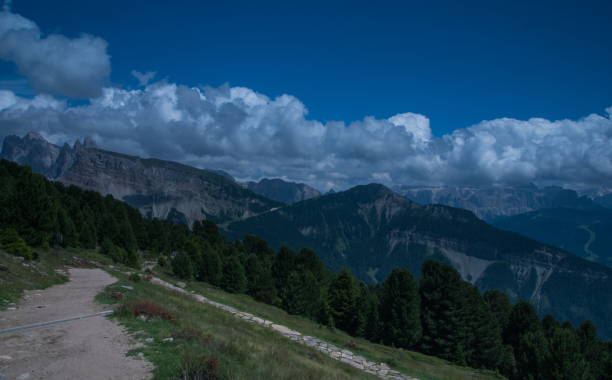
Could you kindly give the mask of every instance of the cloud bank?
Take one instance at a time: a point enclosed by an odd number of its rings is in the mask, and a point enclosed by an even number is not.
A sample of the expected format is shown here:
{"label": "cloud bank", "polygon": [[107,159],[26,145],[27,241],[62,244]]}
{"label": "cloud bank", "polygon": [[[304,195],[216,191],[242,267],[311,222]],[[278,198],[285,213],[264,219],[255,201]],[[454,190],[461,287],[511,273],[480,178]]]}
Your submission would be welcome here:
{"label": "cloud bank", "polygon": [[22,135],[32,130],[41,132],[57,144],[92,135],[101,147],[126,153],[174,160],[201,167],[224,169],[239,178],[284,177],[309,183],[324,189],[332,187],[341,188],[374,181],[389,184],[423,184],[472,185],[498,183],[515,184],[546,182],[570,185],[612,186],[612,106],[605,116],[593,114],[579,120],[552,121],[543,119],[518,120],[507,118],[485,121],[438,138],[432,136],[427,117],[412,113],[402,113],[386,119],[367,118],[348,124],[341,122],[324,123],[306,118],[307,108],[296,98],[286,94],[273,99],[244,87],[196,88],[159,81],[137,90],[105,88],[100,96],[83,106],[73,107],[48,95],[39,95],[31,99],[20,97],[9,91],[0,91],[0,121],[2,137],[11,134]]}
{"label": "cloud bank", "polygon": [[[515,119],[505,118],[482,122],[440,137],[433,137],[427,116],[407,111],[382,120],[370,117],[349,124],[341,121],[324,123],[307,118],[307,107],[294,96],[286,95],[270,98],[249,88],[222,86],[218,88],[191,87],[164,81],[152,82],[155,72],[132,72],[141,85],[134,90],[103,86],[110,72],[110,63],[104,40],[86,35],[73,40],[59,35],[42,36],[35,23],[18,15],[2,12],[0,16],[0,58],[13,61],[39,94],[33,97],[22,97],[9,90],[0,90],[0,137],[36,131],[58,144],[91,135],[102,148],[136,155],[173,160],[200,167],[222,169],[241,179],[258,179],[262,177],[280,177],[308,183],[323,190],[331,188],[342,189],[358,184],[380,182],[390,185],[469,185],[553,183],[576,187],[612,187],[612,106],[602,115],[593,114],[578,120]],[[68,102],[57,98],[57,94],[90,99],[84,105],[70,106]]]}
{"label": "cloud bank", "polygon": [[72,39],[66,37],[62,35],[52,34],[44,37],[35,23],[19,15],[4,11],[0,13],[0,59],[11,61],[15,63],[20,73],[29,80],[33,88],[39,92],[66,96],[74,98],[88,98],[100,96],[103,85],[107,84],[110,73],[110,58],[106,51],[107,43],[101,38],[85,35]]}

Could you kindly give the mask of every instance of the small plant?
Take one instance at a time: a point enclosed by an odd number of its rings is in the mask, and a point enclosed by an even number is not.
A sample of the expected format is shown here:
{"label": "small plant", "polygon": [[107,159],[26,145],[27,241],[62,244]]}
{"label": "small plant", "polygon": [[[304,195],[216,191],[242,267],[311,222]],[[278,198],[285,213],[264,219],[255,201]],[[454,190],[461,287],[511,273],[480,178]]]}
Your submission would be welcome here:
{"label": "small plant", "polygon": [[348,342],[346,345],[346,347],[352,350],[358,349],[359,347],[353,342]]}
{"label": "small plant", "polygon": [[0,233],[0,246],[7,252],[13,255],[22,257],[27,260],[35,259],[35,255],[30,247],[26,243],[20,235],[14,230],[14,229],[10,228],[5,230]]}
{"label": "small plant", "polygon": [[127,278],[131,281],[134,282],[140,282],[141,278],[137,273],[133,273]]}
{"label": "small plant", "polygon": [[175,323],[176,321],[174,314],[162,306],[153,302],[147,301],[133,301],[123,305],[122,310],[127,312],[131,314],[136,317],[144,317],[148,319],[153,318],[159,318],[170,322]]}
{"label": "small plant", "polygon": [[121,300],[125,297],[124,296],[122,293],[118,292],[113,292],[111,293],[110,294],[110,298],[117,300]]}
{"label": "small plant", "polygon": [[164,255],[160,255],[157,262],[160,267],[166,267],[167,265],[167,260]]}
{"label": "small plant", "polygon": [[173,337],[176,339],[188,340],[197,342],[201,345],[206,346],[210,345],[213,339],[211,335],[205,333],[200,330],[189,327],[185,327],[173,333]]}
{"label": "small plant", "polygon": [[218,372],[219,361],[217,357],[207,357],[203,355],[194,356],[192,355],[185,355],[183,358],[183,366],[181,375],[181,379],[186,380],[216,380],[220,379]]}

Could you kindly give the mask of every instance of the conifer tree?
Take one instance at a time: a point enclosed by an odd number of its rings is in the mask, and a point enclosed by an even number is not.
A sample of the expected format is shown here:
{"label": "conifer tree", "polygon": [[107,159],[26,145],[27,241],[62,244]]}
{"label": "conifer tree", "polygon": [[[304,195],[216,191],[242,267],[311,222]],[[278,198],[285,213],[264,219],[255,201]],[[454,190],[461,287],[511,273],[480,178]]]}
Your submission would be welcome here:
{"label": "conifer tree", "polygon": [[330,284],[327,296],[335,327],[347,332],[354,335],[356,329],[357,303],[358,289],[354,278],[348,269],[344,268],[335,277]]}
{"label": "conifer tree", "polygon": [[193,278],[194,273],[194,269],[189,255],[183,251],[179,251],[176,255],[172,261],[172,269],[174,274],[178,277],[182,279],[189,280]]}
{"label": "conifer tree", "polygon": [[222,285],[223,289],[229,292],[234,293],[244,293],[247,288],[247,280],[245,274],[244,268],[237,256],[230,256],[224,264],[223,267],[223,272]]}
{"label": "conifer tree", "polygon": [[383,283],[381,297],[381,315],[382,328],[381,337],[384,344],[405,348],[411,348],[419,341],[422,331],[420,317],[420,302],[417,285],[409,271],[403,268],[395,268]]}
{"label": "conifer tree", "polygon": [[464,317],[464,311],[462,307],[463,288],[461,279],[458,272],[451,265],[429,260],[422,264],[422,273],[419,290],[421,301],[421,317],[423,333],[420,345],[422,352],[460,363],[466,360],[466,327]]}
{"label": "conifer tree", "polygon": [[223,277],[223,267],[222,262],[216,249],[213,248],[207,245],[203,249],[202,254],[202,258],[200,267],[198,269],[198,278],[202,281],[204,281],[216,286],[221,286],[222,281]]}

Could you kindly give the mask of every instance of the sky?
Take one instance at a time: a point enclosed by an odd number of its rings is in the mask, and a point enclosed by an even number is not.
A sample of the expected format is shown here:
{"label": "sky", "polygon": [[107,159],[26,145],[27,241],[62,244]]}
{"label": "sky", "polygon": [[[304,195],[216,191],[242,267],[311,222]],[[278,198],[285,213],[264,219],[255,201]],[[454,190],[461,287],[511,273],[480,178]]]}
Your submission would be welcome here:
{"label": "sky", "polygon": [[224,169],[241,180],[276,177],[306,182],[324,190],[375,181],[391,185],[433,185],[553,183],[576,187],[612,187],[612,48],[611,1],[376,1],[279,2],[139,1],[55,1],[17,0],[6,3],[0,18],[0,137],[35,130],[58,144],[90,134],[102,147],[127,153],[175,160],[201,167]]}

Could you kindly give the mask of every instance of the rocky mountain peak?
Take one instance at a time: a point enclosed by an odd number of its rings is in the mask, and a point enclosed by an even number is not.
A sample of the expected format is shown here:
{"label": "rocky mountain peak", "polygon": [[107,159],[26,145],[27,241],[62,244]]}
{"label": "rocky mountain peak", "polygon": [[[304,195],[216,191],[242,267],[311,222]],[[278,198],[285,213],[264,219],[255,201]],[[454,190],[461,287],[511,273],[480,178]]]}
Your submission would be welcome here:
{"label": "rocky mountain peak", "polygon": [[251,216],[282,205],[243,188],[231,179],[214,172],[195,168],[174,162],[152,159],[146,159],[98,149],[92,138],[77,140],[72,147],[65,143],[61,148],[48,142],[39,133],[29,133],[22,138],[15,136],[5,137],[1,158],[31,166],[33,171],[68,185],[73,185],[104,194],[110,194],[117,199],[123,200],[137,208],[147,217],[176,220],[189,224],[195,220],[210,219],[218,222]]}

